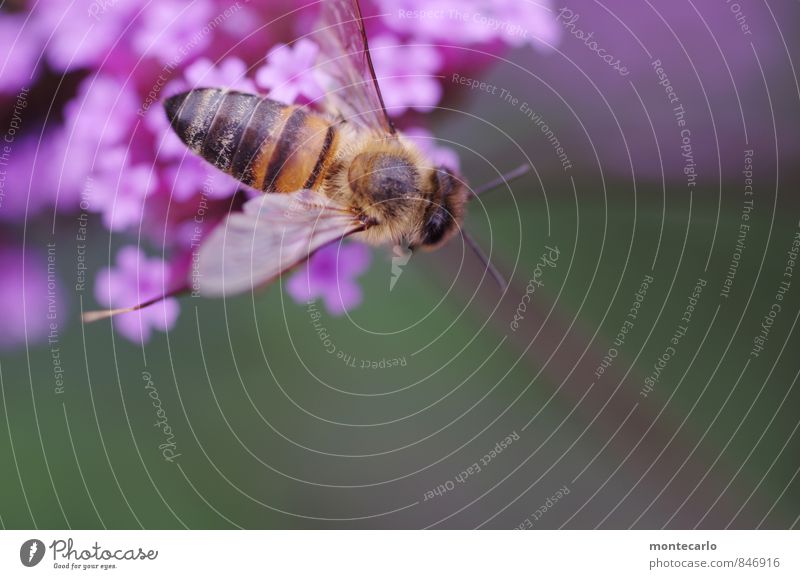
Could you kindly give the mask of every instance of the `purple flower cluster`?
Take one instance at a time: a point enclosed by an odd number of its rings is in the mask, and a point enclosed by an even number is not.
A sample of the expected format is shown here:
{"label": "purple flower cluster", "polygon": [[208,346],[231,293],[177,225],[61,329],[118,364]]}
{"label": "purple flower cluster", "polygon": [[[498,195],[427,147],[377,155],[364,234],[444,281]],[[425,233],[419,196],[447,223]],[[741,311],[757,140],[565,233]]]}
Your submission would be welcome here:
{"label": "purple flower cluster", "polygon": [[366,271],[370,262],[370,253],[367,246],[357,243],[332,243],[314,253],[309,260],[307,267],[294,273],[287,281],[286,288],[290,296],[299,303],[303,303],[322,298],[327,311],[334,315],[341,315],[361,302],[361,290],[354,279]]}
{"label": "purple flower cluster", "polygon": [[[306,37],[315,19],[314,8],[297,1],[243,2],[232,0],[52,0],[41,2],[28,1],[0,11],[0,98],[8,124],[0,129],[9,144],[0,154],[0,220],[5,223],[0,249],[3,271],[21,271],[23,276],[4,276],[0,282],[0,313],[8,323],[0,348],[46,338],[47,325],[41,315],[53,295],[63,296],[45,248],[33,247],[32,236],[22,236],[36,221],[56,226],[65,215],[72,225],[80,214],[98,214],[109,235],[119,234],[129,243],[117,253],[115,263],[93,275],[94,296],[103,307],[125,307],[166,291],[184,271],[195,220],[201,214],[209,227],[219,220],[240,186],[188,152],[169,127],[160,104],[170,94],[200,86],[222,86],[249,92],[259,91],[284,102],[316,103],[323,95],[316,66],[319,47]],[[430,112],[444,99],[442,75],[457,66],[464,70],[463,56],[447,45],[474,46],[484,52],[497,52],[528,43],[547,46],[559,33],[547,1],[535,2],[468,0],[364,0],[363,4],[376,68],[390,111],[436,162],[458,168],[455,152],[437,146],[426,129],[408,127],[407,111]],[[320,251],[288,283],[289,294],[299,302],[321,297],[331,313],[341,313],[361,302],[360,290],[354,279],[369,266],[369,250],[352,243]],[[171,298],[159,306],[118,317],[114,328],[133,342],[145,342],[154,331],[167,331],[178,317],[179,303]],[[141,242],[156,248],[165,259],[148,257],[139,247]],[[424,18],[421,11],[440,10],[444,17]],[[414,21],[400,16],[400,12],[418,15]]]}
{"label": "purple flower cluster", "polygon": [[529,44],[539,47],[552,47],[561,35],[552,14],[553,5],[548,2],[535,2],[527,0],[493,0],[489,2],[482,0],[377,0],[387,26],[395,32],[412,37],[417,41],[452,45],[458,47],[473,45],[484,45],[497,42],[518,46]]}
{"label": "purple flower cluster", "polygon": [[[163,295],[167,289],[166,265],[160,258],[148,258],[136,246],[127,246],[118,251],[115,267],[101,269],[97,274],[95,286],[95,293],[99,302],[104,306],[110,308],[124,307]],[[176,298],[168,298],[152,306],[119,317],[114,320],[115,328],[129,340],[142,342],[147,340],[154,329],[163,331],[171,327],[178,317],[179,307]]]}

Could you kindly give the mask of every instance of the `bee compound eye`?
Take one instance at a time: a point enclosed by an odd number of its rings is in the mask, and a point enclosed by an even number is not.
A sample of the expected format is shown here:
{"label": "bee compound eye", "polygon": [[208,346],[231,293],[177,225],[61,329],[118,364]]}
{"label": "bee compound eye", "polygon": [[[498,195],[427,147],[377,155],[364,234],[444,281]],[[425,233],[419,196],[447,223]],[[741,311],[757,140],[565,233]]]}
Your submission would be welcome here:
{"label": "bee compound eye", "polygon": [[434,206],[433,210],[430,214],[423,228],[423,245],[431,246],[440,243],[452,230],[455,224],[453,217],[447,209],[443,206]]}

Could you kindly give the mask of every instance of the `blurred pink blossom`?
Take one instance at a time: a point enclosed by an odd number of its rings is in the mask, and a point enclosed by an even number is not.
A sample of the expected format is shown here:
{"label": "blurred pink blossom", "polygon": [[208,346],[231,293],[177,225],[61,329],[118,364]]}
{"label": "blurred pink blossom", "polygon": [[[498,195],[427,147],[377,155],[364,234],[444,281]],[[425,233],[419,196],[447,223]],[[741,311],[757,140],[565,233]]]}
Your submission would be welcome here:
{"label": "blurred pink blossom", "polygon": [[[108,58],[112,48],[118,41],[131,17],[143,2],[142,0],[118,0],[114,6],[94,15],[93,11],[101,4],[95,0],[50,0],[45,8],[40,6],[31,16],[45,48],[47,61],[55,70],[65,72],[98,66]],[[121,50],[125,50],[125,46],[120,46]]]}
{"label": "blurred pink blossom", "polygon": [[369,41],[374,65],[386,106],[391,116],[402,116],[409,108],[424,112],[432,110],[439,102],[443,93],[441,79],[435,75],[442,68],[443,60],[435,47],[424,45],[405,45],[396,37],[389,34],[382,34]]}
{"label": "blurred pink blossom", "polygon": [[320,48],[313,41],[306,39],[301,39],[293,45],[279,44],[274,47],[267,56],[266,63],[256,71],[256,82],[260,87],[269,89],[269,98],[290,104],[295,102],[300,95],[311,101],[315,101],[323,96],[323,91],[314,73]]}
{"label": "blurred pink blossom", "polygon": [[47,339],[51,322],[58,326],[66,322],[67,312],[62,289],[54,271],[48,272],[48,255],[43,251],[28,249],[24,250],[14,245],[0,246],[0,267],[5,274],[0,277],[0,315],[3,321],[3,330],[0,334],[0,350],[25,344],[32,345]]}
{"label": "blurred pink blossom", "polygon": [[460,172],[460,161],[458,155],[455,150],[449,147],[439,145],[435,136],[429,131],[422,127],[412,127],[404,130],[404,135],[410,138],[428,158],[432,162],[435,167],[443,166],[457,173]]}
{"label": "blurred pink blossom", "polygon": [[429,41],[442,44],[449,43],[459,46],[471,44],[487,44],[498,40],[516,47],[527,43],[539,47],[556,44],[561,32],[553,16],[554,3],[549,0],[442,0],[376,0],[386,26],[394,31],[408,36],[417,41]]}
{"label": "blurred pink blossom", "polygon": [[41,38],[39,32],[35,30],[28,15],[22,14],[13,14],[0,17],[0,93],[12,93],[23,87],[30,87],[38,76],[39,72],[36,65],[41,53]]}
{"label": "blurred pink blossom", "polygon": [[201,87],[224,88],[252,93],[256,92],[255,83],[247,77],[248,69],[244,61],[235,57],[229,57],[218,62],[214,62],[207,58],[201,57],[185,68],[184,76],[188,88],[192,89]]}
{"label": "blurred pink blossom", "polygon": [[355,279],[366,271],[371,260],[370,250],[366,245],[358,243],[332,243],[322,248],[312,255],[305,265],[293,274],[286,283],[286,289],[292,299],[301,304],[321,298],[327,311],[334,315],[340,315],[358,305],[362,298],[362,292]]}
{"label": "blurred pink blossom", "polygon": [[128,158],[129,151],[123,147],[118,147],[99,156],[93,174],[93,182],[90,192],[90,203],[94,210],[102,212],[104,225],[110,230],[117,231],[139,225],[142,220],[145,198],[153,192],[156,186],[156,177],[151,166],[145,163],[131,164]]}
{"label": "blurred pink blossom", "polygon": [[[110,308],[129,307],[164,294],[168,290],[169,266],[159,258],[149,258],[136,246],[128,246],[118,250],[115,267],[101,269],[97,274],[95,286],[95,298],[104,306]],[[174,298],[168,298],[148,308],[118,316],[114,320],[115,329],[128,339],[134,342],[144,343],[148,341],[154,331],[167,331],[175,324],[179,311],[178,301]]]}
{"label": "blurred pink blossom", "polygon": [[202,52],[212,40],[212,32],[210,22],[216,17],[214,4],[209,0],[195,0],[188,2],[177,0],[159,0],[148,5],[148,9],[144,11],[134,30],[132,42],[136,50],[142,55],[155,58],[164,63],[179,62],[186,57]]}

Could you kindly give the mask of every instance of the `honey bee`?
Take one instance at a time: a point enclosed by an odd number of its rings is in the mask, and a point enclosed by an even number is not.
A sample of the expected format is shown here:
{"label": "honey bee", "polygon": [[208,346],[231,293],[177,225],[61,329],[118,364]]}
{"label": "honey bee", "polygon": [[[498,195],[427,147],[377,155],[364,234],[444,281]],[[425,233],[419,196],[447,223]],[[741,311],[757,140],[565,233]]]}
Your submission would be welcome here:
{"label": "honey bee", "polygon": [[[411,140],[397,130],[387,112],[372,63],[358,0],[323,0],[315,40],[319,46],[327,87],[322,114],[306,106],[288,105],[262,96],[215,88],[196,89],[170,97],[163,104],[172,128],[190,150],[246,185],[265,193],[246,202],[241,212],[232,212],[203,242],[199,250],[199,294],[207,296],[225,296],[248,291],[271,282],[324,245],[348,237],[372,244],[401,244],[411,249],[436,249],[461,231],[467,242],[485,262],[491,274],[501,279],[472,240],[466,236],[462,226],[468,199],[475,194],[461,177],[444,167],[434,167]],[[88,320],[148,306],[158,298],[131,308],[89,313]]]}

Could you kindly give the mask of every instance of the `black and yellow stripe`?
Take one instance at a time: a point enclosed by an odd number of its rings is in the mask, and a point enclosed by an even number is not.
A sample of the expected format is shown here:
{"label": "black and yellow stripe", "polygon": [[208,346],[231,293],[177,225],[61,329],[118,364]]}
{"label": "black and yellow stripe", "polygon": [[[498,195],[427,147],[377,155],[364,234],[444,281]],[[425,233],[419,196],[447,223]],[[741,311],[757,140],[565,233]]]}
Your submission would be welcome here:
{"label": "black and yellow stripe", "polygon": [[217,89],[197,89],[168,98],[164,106],[173,129],[188,147],[218,168],[251,187],[268,192],[290,192],[305,188],[316,188],[322,181],[336,150],[338,135],[336,128],[325,118],[301,107],[286,105],[270,99],[240,92]]}

